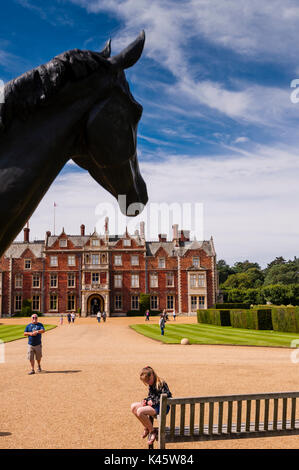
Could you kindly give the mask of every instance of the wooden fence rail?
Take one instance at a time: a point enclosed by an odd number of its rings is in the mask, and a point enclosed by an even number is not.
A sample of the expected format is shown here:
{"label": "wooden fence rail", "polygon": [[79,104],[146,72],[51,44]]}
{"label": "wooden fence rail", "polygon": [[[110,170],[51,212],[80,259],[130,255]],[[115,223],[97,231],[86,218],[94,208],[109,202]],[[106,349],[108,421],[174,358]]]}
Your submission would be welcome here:
{"label": "wooden fence rail", "polygon": [[[299,434],[299,419],[296,419],[296,400],[299,396],[299,392],[280,392],[274,393],[240,395],[172,398],[162,395],[160,402],[159,431],[158,438],[159,446],[162,450],[167,443],[203,441],[208,440],[267,437],[279,435],[286,435]],[[166,407],[170,405],[170,412],[166,415]]]}

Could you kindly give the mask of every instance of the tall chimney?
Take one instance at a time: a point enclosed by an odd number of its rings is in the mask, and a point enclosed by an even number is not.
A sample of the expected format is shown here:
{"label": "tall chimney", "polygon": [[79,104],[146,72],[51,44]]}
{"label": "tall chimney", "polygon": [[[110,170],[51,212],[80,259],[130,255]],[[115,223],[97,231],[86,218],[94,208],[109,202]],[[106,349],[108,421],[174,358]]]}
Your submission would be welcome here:
{"label": "tall chimney", "polygon": [[24,242],[29,243],[29,234],[30,230],[27,224],[27,227],[24,228]]}
{"label": "tall chimney", "polygon": [[80,227],[81,231],[81,236],[84,236],[85,234],[85,226],[83,223]]}
{"label": "tall chimney", "polygon": [[105,234],[108,234],[109,232],[109,224],[108,226],[109,222],[109,218],[107,217],[105,217]]}
{"label": "tall chimney", "polygon": [[145,237],[145,223],[146,222],[142,221],[140,223],[140,235],[141,239],[143,239],[144,241]]}

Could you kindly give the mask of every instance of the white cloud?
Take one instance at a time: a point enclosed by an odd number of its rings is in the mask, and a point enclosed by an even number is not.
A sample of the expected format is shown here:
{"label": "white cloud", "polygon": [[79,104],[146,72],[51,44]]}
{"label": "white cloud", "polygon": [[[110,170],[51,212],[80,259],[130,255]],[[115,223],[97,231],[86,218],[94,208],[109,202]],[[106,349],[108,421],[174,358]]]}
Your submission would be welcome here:
{"label": "white cloud", "polygon": [[[299,161],[296,150],[259,147],[256,152],[245,156],[240,155],[191,158],[187,156],[163,156],[154,162],[149,161],[140,163],[141,170],[148,187],[149,199],[148,212],[152,203],[176,203],[182,208],[183,203],[204,203],[204,235],[206,239],[213,235],[218,256],[232,263],[238,260],[248,258],[264,264],[281,255],[288,259],[298,254],[298,242],[299,220],[293,215],[298,213],[298,202],[299,198],[298,179]],[[104,209],[110,206],[110,216],[120,217],[117,202],[85,172],[65,173],[57,178],[30,220],[31,232],[32,237],[43,238],[47,229],[53,232],[54,214],[53,202],[57,202],[56,217],[56,232],[60,233],[63,226],[67,233],[78,234],[80,225],[84,223],[89,234],[97,227],[103,234]],[[145,215],[145,211],[140,217],[126,220],[125,216],[118,218],[122,234],[127,221],[132,234]],[[171,233],[171,225],[167,228],[161,223],[147,233]],[[146,218],[146,224],[154,223],[154,219]],[[180,226],[186,230],[192,227]]]}

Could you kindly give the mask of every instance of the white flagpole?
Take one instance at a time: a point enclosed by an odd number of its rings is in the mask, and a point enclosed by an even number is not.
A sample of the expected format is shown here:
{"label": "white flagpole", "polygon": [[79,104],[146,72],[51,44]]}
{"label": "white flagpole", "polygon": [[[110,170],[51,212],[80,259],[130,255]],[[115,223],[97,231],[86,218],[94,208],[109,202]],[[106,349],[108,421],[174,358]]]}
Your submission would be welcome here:
{"label": "white flagpole", "polygon": [[55,212],[56,204],[54,201],[54,236],[55,234]]}

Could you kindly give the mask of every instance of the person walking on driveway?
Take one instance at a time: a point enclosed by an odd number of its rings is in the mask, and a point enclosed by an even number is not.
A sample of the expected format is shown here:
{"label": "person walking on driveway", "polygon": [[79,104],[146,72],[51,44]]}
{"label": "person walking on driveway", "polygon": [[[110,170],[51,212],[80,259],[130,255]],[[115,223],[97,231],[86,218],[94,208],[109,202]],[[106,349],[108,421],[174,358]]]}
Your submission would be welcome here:
{"label": "person walking on driveway", "polygon": [[159,324],[161,332],[161,335],[164,335],[165,323],[165,318],[163,314],[161,314],[160,317]]}
{"label": "person walking on driveway", "polygon": [[38,322],[38,314],[33,314],[31,318],[31,323],[27,325],[24,332],[24,336],[28,336],[28,358],[30,362],[31,366],[31,372],[29,372],[29,375],[35,374],[35,357],[38,364],[38,372],[41,372],[42,344],[41,339],[41,335],[46,331],[42,323]]}

